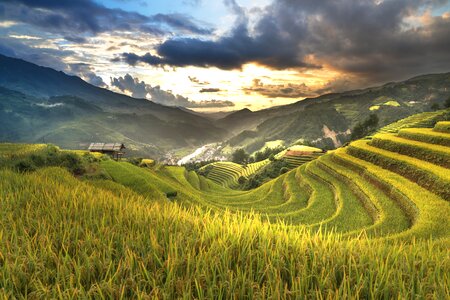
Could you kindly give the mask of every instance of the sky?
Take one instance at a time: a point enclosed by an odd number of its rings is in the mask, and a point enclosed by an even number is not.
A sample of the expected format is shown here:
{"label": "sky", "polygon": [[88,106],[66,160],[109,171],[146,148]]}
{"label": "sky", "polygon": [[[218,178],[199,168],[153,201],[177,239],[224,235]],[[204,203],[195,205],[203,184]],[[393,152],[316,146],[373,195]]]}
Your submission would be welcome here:
{"label": "sky", "polygon": [[180,106],[199,111],[226,111],[247,108],[255,110],[286,104],[323,94],[368,87],[392,81],[404,80],[417,75],[450,71],[450,1],[444,0],[194,0],[1,0],[0,5],[0,54],[19,58],[79,76],[92,84],[136,97],[145,98],[165,105]]}

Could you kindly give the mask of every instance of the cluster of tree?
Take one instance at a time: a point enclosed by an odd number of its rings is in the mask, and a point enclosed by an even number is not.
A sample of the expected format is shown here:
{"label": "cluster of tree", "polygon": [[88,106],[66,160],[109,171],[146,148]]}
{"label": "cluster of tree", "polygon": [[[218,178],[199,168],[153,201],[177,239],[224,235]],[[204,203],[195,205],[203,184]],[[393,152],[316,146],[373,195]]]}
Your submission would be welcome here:
{"label": "cluster of tree", "polygon": [[205,160],[207,161],[190,162],[183,165],[186,169],[186,170],[191,171],[197,171],[204,166],[214,162],[216,162],[216,160]]}
{"label": "cluster of tree", "polygon": [[232,153],[232,162],[243,165],[247,164],[249,161],[250,156],[243,148],[239,148]]}
{"label": "cluster of tree", "polygon": [[212,165],[207,165],[205,168],[201,169],[197,169],[196,172],[200,175],[206,177],[207,177],[210,172],[212,171],[213,167]]}
{"label": "cluster of tree", "polygon": [[245,177],[239,178],[238,182],[240,183],[243,190],[248,190],[253,189],[274,178],[289,171],[289,166],[287,162],[283,159],[279,160],[275,160],[266,166],[261,170],[251,176],[247,180]]}
{"label": "cluster of tree", "polygon": [[253,157],[254,157],[254,162],[258,162],[264,160],[273,156],[286,149],[282,146],[277,146],[279,147],[271,148],[267,147],[265,148],[261,151],[256,152]]}
{"label": "cluster of tree", "polygon": [[267,147],[262,150],[257,152],[253,155],[252,156],[245,151],[245,149],[241,148],[240,148],[236,150],[232,153],[232,161],[239,164],[244,165],[248,163],[258,162],[269,158],[272,162],[274,159],[274,155],[284,150],[286,148],[282,146],[279,146],[275,148],[271,148]]}
{"label": "cluster of tree", "polygon": [[[444,102],[442,106],[442,109],[450,108],[450,97],[448,97]],[[431,110],[435,111],[441,109],[441,106],[437,103],[433,103],[430,107]]]}
{"label": "cluster of tree", "polygon": [[377,128],[379,120],[378,116],[375,114],[371,114],[367,119],[362,122],[358,122],[352,131],[351,138],[353,140],[362,138],[366,136],[372,132]]}

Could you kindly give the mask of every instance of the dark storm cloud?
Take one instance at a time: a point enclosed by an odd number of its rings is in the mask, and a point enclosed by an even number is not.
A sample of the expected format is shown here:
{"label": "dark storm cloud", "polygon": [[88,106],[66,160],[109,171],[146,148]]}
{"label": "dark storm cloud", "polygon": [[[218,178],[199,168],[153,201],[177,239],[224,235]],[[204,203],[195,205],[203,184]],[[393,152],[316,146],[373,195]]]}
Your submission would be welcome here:
{"label": "dark storm cloud", "polygon": [[291,83],[275,85],[271,84],[265,84],[259,79],[253,79],[253,85],[249,87],[246,87],[242,90],[247,93],[257,93],[270,98],[301,98],[306,97],[317,96],[317,93],[316,93],[304,83],[300,84],[293,84]]}
{"label": "dark storm cloud", "polygon": [[87,42],[87,39],[83,37],[71,36],[64,36],[64,39],[68,41],[80,44],[82,44]]}
{"label": "dark storm cloud", "polygon": [[134,98],[147,98],[157,103],[169,106],[178,106],[190,108],[199,108],[227,107],[236,105],[230,101],[215,100],[205,101],[192,101],[187,98],[180,95],[176,95],[169,91],[162,90],[159,86],[152,87],[152,86],[137,78],[133,78],[130,74],[126,74],[125,76],[116,78],[111,78],[111,85],[117,88],[123,92],[127,91],[131,93]]}
{"label": "dark storm cloud", "polygon": [[261,10],[255,24],[249,24],[248,13],[232,0],[226,0],[225,3],[236,16],[235,26],[229,33],[215,40],[208,40],[193,38],[174,38],[166,40],[156,48],[157,55],[145,54],[123,53],[121,59],[132,65],[143,62],[154,66],[180,66],[215,67],[227,70],[241,68],[243,64],[252,62],[275,69],[300,68],[311,68],[317,64],[330,66],[340,71],[365,77],[368,81],[387,80],[413,74],[448,70],[450,66],[450,18],[441,16],[430,16],[426,23],[410,17],[421,15],[426,9],[435,9],[449,2],[444,0],[405,0],[375,1],[339,0],[278,0]]}
{"label": "dark storm cloud", "polygon": [[198,25],[193,22],[191,18],[185,15],[181,14],[158,14],[150,18],[154,21],[158,23],[164,23],[168,25],[173,28],[190,33],[198,34],[203,35],[210,34],[213,32],[209,29],[199,28]]}
{"label": "dark storm cloud", "polygon": [[211,31],[197,26],[193,20],[187,16],[175,14],[167,15],[145,16],[138,13],[126,11],[119,9],[111,9],[99,4],[92,0],[3,0],[0,6],[0,19],[19,21],[43,28],[51,32],[63,34],[70,37],[70,34],[78,33],[97,34],[102,32],[118,30],[121,31],[139,31],[159,35],[168,32],[165,27],[167,27],[173,30],[195,34],[206,34]]}
{"label": "dark storm cloud", "polygon": [[216,67],[227,70],[238,69],[244,64],[251,62],[255,62],[278,69],[283,69],[291,67],[312,67],[311,65],[304,62],[301,56],[297,51],[297,47],[291,46],[296,43],[289,34],[280,34],[284,29],[279,27],[275,20],[269,19],[259,24],[258,34],[252,37],[249,33],[248,18],[243,8],[238,5],[234,0],[225,0],[225,3],[236,16],[236,24],[230,34],[217,40],[204,40],[193,38],[180,38],[170,39],[159,45],[156,49],[158,56],[152,55],[148,53],[142,56],[139,56],[133,53],[123,53],[121,59],[132,65],[141,62],[156,66],[162,66],[167,65],[179,67],[189,66],[206,67]]}

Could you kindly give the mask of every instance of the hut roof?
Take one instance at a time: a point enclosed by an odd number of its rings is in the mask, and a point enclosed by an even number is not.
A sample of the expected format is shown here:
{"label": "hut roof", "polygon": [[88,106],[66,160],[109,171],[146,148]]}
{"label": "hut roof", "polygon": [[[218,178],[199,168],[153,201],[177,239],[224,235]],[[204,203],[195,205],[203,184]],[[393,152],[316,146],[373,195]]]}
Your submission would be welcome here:
{"label": "hut roof", "polygon": [[120,151],[123,149],[125,149],[125,145],[122,143],[91,143],[88,149],[88,150],[93,151]]}

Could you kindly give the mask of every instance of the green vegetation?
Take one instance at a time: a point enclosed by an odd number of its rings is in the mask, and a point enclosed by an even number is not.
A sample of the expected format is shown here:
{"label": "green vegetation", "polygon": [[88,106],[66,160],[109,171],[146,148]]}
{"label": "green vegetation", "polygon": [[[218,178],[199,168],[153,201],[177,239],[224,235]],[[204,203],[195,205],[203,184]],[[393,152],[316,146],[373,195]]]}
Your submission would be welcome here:
{"label": "green vegetation", "polygon": [[272,156],[276,155],[281,152],[285,150],[285,147],[281,146],[278,146],[274,147],[266,147],[262,150],[254,153],[252,157],[249,159],[254,158],[253,160],[256,162],[262,161],[266,159],[268,159]]}
{"label": "green vegetation", "polygon": [[364,137],[375,130],[378,124],[379,120],[378,116],[376,114],[372,114],[364,121],[359,123],[354,127],[352,131],[351,138],[352,140],[359,139]]}
{"label": "green vegetation", "polygon": [[[450,230],[450,185],[448,133],[448,122],[440,122],[432,129],[401,129],[398,134],[377,134],[370,140],[359,140],[291,170],[284,157],[289,151],[308,148],[293,148],[256,163],[244,165],[228,162],[217,162],[201,167],[198,172],[181,167],[142,163],[137,165],[100,158],[80,152],[63,152],[52,146],[4,144],[0,146],[0,297],[5,298],[257,298],[301,298],[310,299],[347,298],[444,299],[448,297]],[[247,184],[263,172],[265,176],[258,187],[248,190],[229,189]],[[85,176],[75,176],[70,164],[75,156],[86,168]],[[21,160],[34,162],[36,167],[23,173],[14,165]],[[92,168],[105,174],[104,178],[87,176]],[[41,158],[45,163],[35,164]]]}
{"label": "green vegetation", "polygon": [[247,163],[249,159],[249,155],[243,148],[239,148],[232,153],[232,162],[236,163],[237,164],[245,164]]}

